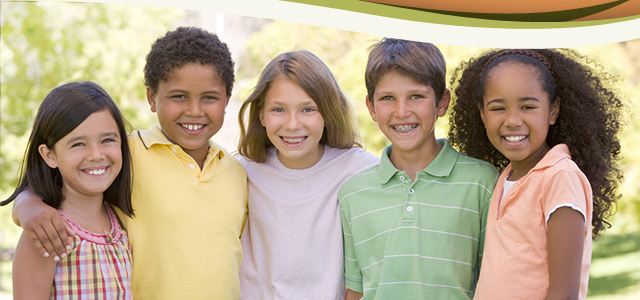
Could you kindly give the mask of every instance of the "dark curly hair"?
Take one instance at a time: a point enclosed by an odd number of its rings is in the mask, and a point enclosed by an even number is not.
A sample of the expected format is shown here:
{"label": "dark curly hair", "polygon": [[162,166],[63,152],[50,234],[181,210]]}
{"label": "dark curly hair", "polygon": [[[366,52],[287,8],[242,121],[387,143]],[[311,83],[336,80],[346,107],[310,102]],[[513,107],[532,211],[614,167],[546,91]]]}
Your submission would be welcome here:
{"label": "dark curly hair", "polygon": [[213,65],[220,76],[226,87],[227,96],[231,96],[234,80],[234,64],[229,50],[226,44],[220,41],[218,37],[214,34],[202,29],[193,27],[180,27],[172,31],[167,32],[166,35],[156,40],[152,46],[150,51],[146,57],[146,64],[144,68],[145,85],[150,88],[156,94],[160,81],[167,81],[174,70],[190,63],[198,63],[204,65]]}
{"label": "dark curly hair", "polygon": [[[493,56],[500,50],[490,51],[476,58],[463,63],[457,68],[450,82],[455,95],[450,108],[451,116],[449,120],[450,129],[448,137],[453,145],[466,154],[489,162],[502,171],[510,161],[492,145],[487,136],[478,108],[483,106],[482,100],[487,75],[492,68],[505,61],[514,61],[534,67],[545,91],[552,102],[561,101],[560,112],[554,125],[550,126],[546,141],[550,147],[563,143],[567,145],[571,152],[572,159],[586,176],[591,184],[593,196],[593,213],[592,228],[594,240],[601,231],[611,226],[607,219],[614,213],[616,201],[620,198],[617,187],[624,178],[618,164],[621,146],[617,135],[620,128],[623,103],[609,87],[615,78],[602,70],[601,66],[572,50],[566,49],[535,49],[536,55],[513,54]],[[538,54],[546,58],[545,62],[535,58]]]}

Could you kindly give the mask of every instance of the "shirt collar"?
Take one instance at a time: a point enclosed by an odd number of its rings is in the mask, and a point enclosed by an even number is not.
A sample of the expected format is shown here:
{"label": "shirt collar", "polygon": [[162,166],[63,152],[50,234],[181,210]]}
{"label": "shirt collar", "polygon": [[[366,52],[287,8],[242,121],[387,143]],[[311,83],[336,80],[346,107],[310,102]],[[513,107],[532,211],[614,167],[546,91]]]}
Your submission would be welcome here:
{"label": "shirt collar", "polygon": [[[450,175],[457,161],[458,153],[451,146],[447,139],[438,139],[437,142],[443,147],[434,159],[425,169],[419,172],[426,173],[434,177],[446,177]],[[391,163],[389,156],[392,150],[392,145],[388,145],[383,151],[381,156],[379,172],[380,178],[380,182],[383,184],[387,183],[397,172],[401,172]]]}
{"label": "shirt collar", "polygon": [[[566,144],[557,144],[547,152],[544,156],[527,174],[527,175],[535,171],[540,170],[556,165],[560,161],[564,159],[571,159],[570,152]],[[513,165],[509,164],[502,173],[505,178],[511,173]]]}
{"label": "shirt collar", "polygon": [[531,171],[539,170],[550,167],[556,164],[560,161],[564,159],[571,159],[570,151],[566,144],[557,144],[547,152],[543,158],[533,167]]}
{"label": "shirt collar", "polygon": [[[156,125],[152,125],[151,129],[145,130],[138,130],[137,134],[146,149],[148,149],[155,145],[166,145],[171,146],[175,144],[168,139],[164,134],[161,128]],[[224,156],[224,152],[222,151],[220,146],[210,139],[209,144],[208,155],[217,154],[219,159],[222,159]]]}

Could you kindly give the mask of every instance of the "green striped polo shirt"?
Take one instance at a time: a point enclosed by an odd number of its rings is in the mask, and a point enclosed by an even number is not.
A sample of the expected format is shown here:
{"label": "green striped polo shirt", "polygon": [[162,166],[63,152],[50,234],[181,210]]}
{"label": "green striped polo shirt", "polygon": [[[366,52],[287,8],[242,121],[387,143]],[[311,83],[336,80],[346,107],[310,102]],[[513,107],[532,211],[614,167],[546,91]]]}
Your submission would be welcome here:
{"label": "green striped polo shirt", "polygon": [[498,175],[497,170],[489,163],[457,153],[446,139],[437,139],[443,147],[434,160],[423,170],[417,173],[416,180],[412,182],[406,172],[396,169],[389,159],[393,146],[387,146],[382,153],[380,164],[351,178],[338,191],[344,237],[345,265],[345,284],[347,288],[364,294],[364,299],[472,299],[481,259],[488,207]]}

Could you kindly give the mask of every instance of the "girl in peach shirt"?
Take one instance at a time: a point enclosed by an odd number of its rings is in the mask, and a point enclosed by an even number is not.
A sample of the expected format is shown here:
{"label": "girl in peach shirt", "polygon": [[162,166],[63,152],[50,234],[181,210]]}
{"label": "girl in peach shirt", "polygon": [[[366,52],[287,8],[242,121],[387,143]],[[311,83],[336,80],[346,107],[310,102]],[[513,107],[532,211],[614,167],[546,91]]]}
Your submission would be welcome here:
{"label": "girl in peach shirt", "polygon": [[610,225],[607,220],[615,203],[620,196],[616,190],[623,176],[616,164],[620,151],[618,135],[622,102],[605,84],[608,75],[598,77],[592,68],[572,57],[583,58],[570,51],[509,49],[490,52],[471,60],[458,70],[453,82],[458,78],[450,125],[449,139],[461,152],[493,163],[502,173],[495,188],[489,211],[484,257],[474,299],[584,299],[586,295],[591,255],[591,241]]}

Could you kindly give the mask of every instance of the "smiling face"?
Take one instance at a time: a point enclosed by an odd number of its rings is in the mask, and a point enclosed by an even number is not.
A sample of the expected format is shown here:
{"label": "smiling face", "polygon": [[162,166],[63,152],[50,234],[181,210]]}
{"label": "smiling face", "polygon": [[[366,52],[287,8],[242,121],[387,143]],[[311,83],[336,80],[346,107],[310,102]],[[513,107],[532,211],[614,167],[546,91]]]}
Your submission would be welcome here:
{"label": "smiling face", "polygon": [[39,145],[39,152],[49,167],[59,169],[63,179],[63,186],[62,191],[65,198],[82,196],[83,197],[102,197],[102,193],[109,187],[118,175],[122,167],[121,137],[116,123],[110,112],[106,109],[92,114],[72,131],[57,142],[51,150],[45,144]]}
{"label": "smiling face", "polygon": [[434,134],[434,126],[437,118],[445,115],[449,103],[450,93],[446,89],[441,100],[436,99],[435,92],[431,86],[418,83],[410,77],[395,71],[391,71],[382,76],[375,88],[372,100],[367,97],[366,103],[373,120],[378,123],[380,130],[391,142],[393,146],[392,154],[416,154],[422,157],[432,157],[439,147]]}
{"label": "smiling face", "polygon": [[265,127],[268,138],[278,151],[278,158],[286,167],[294,169],[302,169],[311,167],[321,159],[324,147],[320,142],[324,129],[324,120],[315,102],[304,90],[300,85],[287,78],[283,78],[273,81],[265,96],[263,109],[260,114],[260,123]]}
{"label": "smiling face", "polygon": [[516,180],[524,175],[539,162],[549,149],[546,140],[549,127],[555,123],[559,110],[559,100],[551,105],[548,94],[543,90],[537,71],[534,67],[517,62],[507,61],[496,66],[489,72],[486,82],[483,98],[483,106],[479,110],[486,129],[487,135],[492,144],[512,163],[513,171],[512,180]]}
{"label": "smiling face", "polygon": [[200,163],[204,162],[208,150],[209,140],[223,125],[225,109],[230,97],[226,92],[226,87],[214,66],[190,63],[174,70],[167,81],[160,81],[156,93],[147,88],[147,97],[152,111],[157,113],[160,125],[166,137],[172,142],[179,145],[184,151]]}

